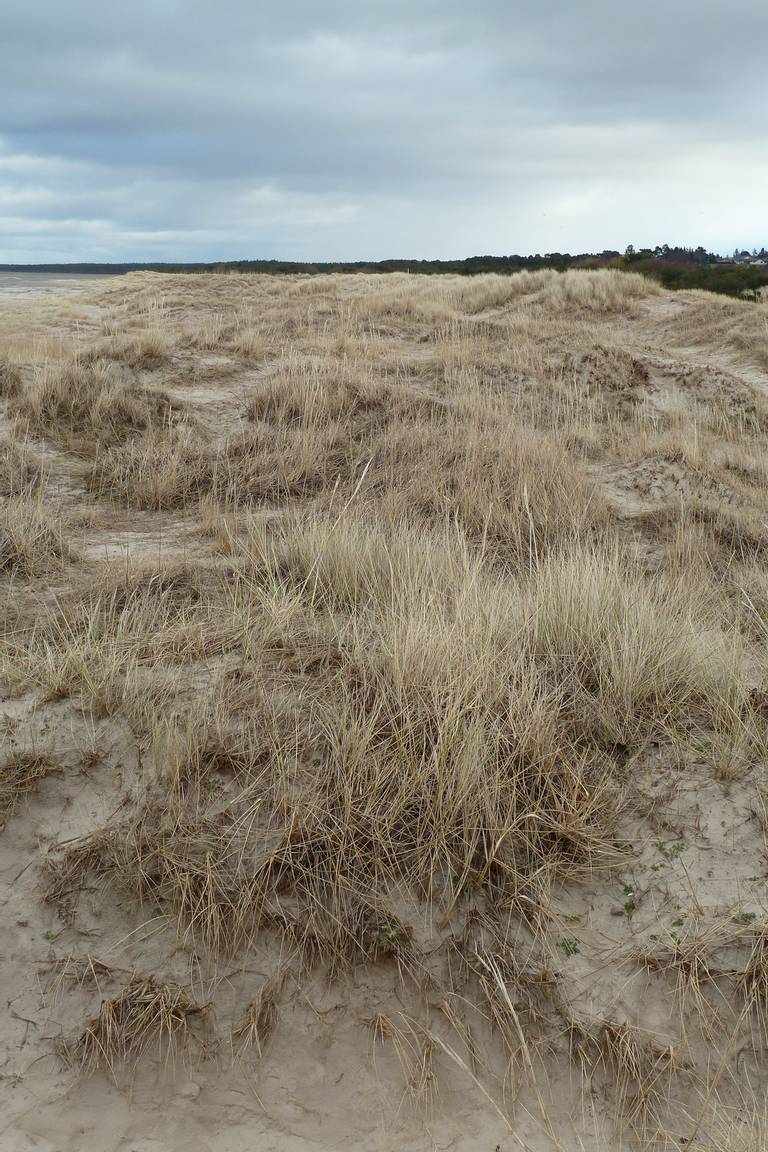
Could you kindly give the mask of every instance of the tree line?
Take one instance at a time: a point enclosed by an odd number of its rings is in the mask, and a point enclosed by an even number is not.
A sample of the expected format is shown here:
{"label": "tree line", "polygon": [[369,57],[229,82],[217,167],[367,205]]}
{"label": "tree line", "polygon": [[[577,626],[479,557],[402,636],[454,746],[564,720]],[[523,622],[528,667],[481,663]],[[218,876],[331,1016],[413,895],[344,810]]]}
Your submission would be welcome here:
{"label": "tree line", "polygon": [[[503,256],[481,255],[455,260],[422,260],[401,258],[378,261],[331,261],[311,262],[259,259],[207,262],[164,262],[148,261],[108,263],[95,262],[27,264],[0,264],[0,271],[87,274],[122,274],[134,271],[181,272],[232,272],[271,274],[375,273],[402,272],[439,275],[443,274],[474,275],[491,272],[502,274],[546,268],[562,271],[572,268],[609,268],[630,269],[651,276],[670,289],[697,288],[747,298],[757,298],[762,288],[768,285],[768,266],[737,263],[738,258],[748,254],[737,251],[730,262],[700,247],[681,247],[664,244],[651,248],[636,248],[631,244],[622,252],[608,249],[598,253],[553,253]],[[764,248],[754,256],[768,256]]]}

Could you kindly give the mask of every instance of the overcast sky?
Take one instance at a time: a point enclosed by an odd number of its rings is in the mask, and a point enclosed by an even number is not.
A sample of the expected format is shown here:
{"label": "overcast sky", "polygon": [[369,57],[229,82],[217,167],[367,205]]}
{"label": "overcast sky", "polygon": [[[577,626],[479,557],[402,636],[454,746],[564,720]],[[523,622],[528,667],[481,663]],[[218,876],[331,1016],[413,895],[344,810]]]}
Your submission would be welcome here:
{"label": "overcast sky", "polygon": [[227,258],[350,259],[597,250],[664,243],[702,244],[717,251],[768,244],[768,0],[98,0],[4,0],[0,6],[0,262]]}

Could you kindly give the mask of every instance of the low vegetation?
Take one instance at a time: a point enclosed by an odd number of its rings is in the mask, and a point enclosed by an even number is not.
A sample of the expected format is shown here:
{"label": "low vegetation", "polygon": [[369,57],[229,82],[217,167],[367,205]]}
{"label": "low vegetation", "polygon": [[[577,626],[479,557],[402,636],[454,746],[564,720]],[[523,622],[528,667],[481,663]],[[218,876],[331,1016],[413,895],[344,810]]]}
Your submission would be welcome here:
{"label": "low vegetation", "polygon": [[[498,1118],[534,1114],[546,1148],[583,1147],[557,1097],[599,1100],[616,1118],[616,1137],[642,1147],[737,1147],[760,1131],[760,1085],[739,1092],[738,1061],[758,1058],[768,1017],[768,925],[757,887],[765,845],[768,736],[766,513],[765,307],[693,294],[670,296],[635,272],[539,270],[477,277],[137,277],[97,291],[102,318],[74,353],[0,377],[6,427],[0,447],[0,574],[7,592],[2,668],[11,704],[122,734],[119,772],[100,774],[93,740],[84,787],[99,801],[38,854],[41,905],[73,946],[84,907],[103,917],[116,954],[130,942],[130,964],[54,953],[59,993],[102,998],[57,1044],[67,1068],[115,1078],[153,1061],[227,1053],[245,1067],[268,1064],[287,996],[364,975],[371,1002],[362,1016],[375,1062],[394,1054],[412,1106],[439,1111],[439,1068],[449,1066]],[[0,766],[0,815],[21,822],[55,760],[28,753],[29,741]],[[57,789],[70,782],[57,757]],[[696,843],[696,869],[681,858]],[[688,359],[699,346],[714,363]]]}
{"label": "low vegetation", "polygon": [[67,558],[69,550],[57,519],[48,509],[38,493],[28,488],[4,500],[0,510],[0,571],[21,574],[28,577],[47,573],[53,568],[60,568]]}
{"label": "low vegetation", "polygon": [[47,364],[40,369],[30,387],[17,396],[13,409],[18,418],[33,432],[46,435],[55,442],[65,443],[77,441],[103,443],[119,441],[134,432],[171,417],[169,402],[161,394],[144,389],[132,379],[123,375],[111,360],[98,358],[89,360],[76,359],[63,365]]}

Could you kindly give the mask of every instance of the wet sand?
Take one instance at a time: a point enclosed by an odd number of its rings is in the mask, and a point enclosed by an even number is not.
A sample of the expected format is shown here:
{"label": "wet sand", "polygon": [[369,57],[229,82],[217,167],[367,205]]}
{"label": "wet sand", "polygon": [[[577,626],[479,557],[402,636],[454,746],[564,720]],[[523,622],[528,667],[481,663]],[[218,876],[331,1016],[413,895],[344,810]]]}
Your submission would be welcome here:
{"label": "wet sand", "polygon": [[100,281],[108,281],[113,274],[56,273],[36,272],[0,272],[0,298],[36,298],[44,296],[68,296],[81,290],[84,285]]}

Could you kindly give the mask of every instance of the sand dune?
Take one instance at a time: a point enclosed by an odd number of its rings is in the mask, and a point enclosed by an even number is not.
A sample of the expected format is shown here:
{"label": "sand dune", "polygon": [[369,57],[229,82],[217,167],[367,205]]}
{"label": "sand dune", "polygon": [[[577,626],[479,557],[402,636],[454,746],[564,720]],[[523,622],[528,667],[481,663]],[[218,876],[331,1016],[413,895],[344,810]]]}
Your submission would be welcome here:
{"label": "sand dune", "polygon": [[503,277],[158,275],[0,286],[0,570],[3,610],[0,778],[3,996],[1,1149],[53,1152],[150,1152],[336,1149],[756,1149],[763,1147],[768,999],[765,770],[768,741],[768,307],[694,293],[666,294],[640,277],[602,271]]}

